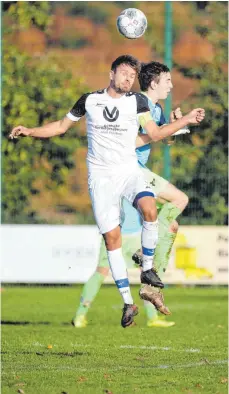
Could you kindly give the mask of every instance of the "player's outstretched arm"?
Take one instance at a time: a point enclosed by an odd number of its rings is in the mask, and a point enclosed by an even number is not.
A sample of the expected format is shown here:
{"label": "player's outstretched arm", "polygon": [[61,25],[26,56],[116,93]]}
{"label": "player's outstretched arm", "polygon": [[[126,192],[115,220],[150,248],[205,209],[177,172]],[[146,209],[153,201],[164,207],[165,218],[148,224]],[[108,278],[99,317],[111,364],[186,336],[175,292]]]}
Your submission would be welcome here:
{"label": "player's outstretched arm", "polygon": [[181,129],[190,124],[198,124],[204,119],[205,115],[205,110],[201,108],[196,108],[186,115],[172,123],[161,127],[157,126],[155,122],[147,116],[147,113],[139,116],[139,121],[141,125],[146,131],[149,136],[153,142],[156,142],[166,138],[172,135],[177,131]]}
{"label": "player's outstretched arm", "polygon": [[47,138],[63,134],[71,127],[72,127],[75,122],[74,122],[67,117],[62,118],[64,119],[58,121],[49,123],[43,126],[34,128],[27,128],[21,125],[18,126],[13,128],[9,135],[10,140],[11,139],[18,138],[18,136],[27,136],[41,138]]}

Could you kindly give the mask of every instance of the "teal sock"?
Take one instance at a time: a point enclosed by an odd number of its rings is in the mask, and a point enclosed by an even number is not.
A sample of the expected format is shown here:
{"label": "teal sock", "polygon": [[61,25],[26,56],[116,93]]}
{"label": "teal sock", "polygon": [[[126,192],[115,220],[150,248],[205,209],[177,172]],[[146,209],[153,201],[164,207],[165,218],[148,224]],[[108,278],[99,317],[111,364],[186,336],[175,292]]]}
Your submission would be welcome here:
{"label": "teal sock", "polygon": [[166,270],[169,261],[169,257],[171,252],[172,247],[176,237],[176,233],[169,232],[169,228],[172,222],[178,217],[181,212],[180,209],[171,203],[165,203],[160,212],[158,216],[159,222],[159,241],[156,247],[154,260],[154,264],[160,275]]}
{"label": "teal sock", "polygon": [[[95,271],[94,273],[85,284],[82,291],[80,299],[80,304],[76,312],[76,318],[80,315],[82,315],[86,316],[91,304],[95,298],[105,278],[105,276],[100,273],[101,272]],[[105,244],[103,239],[101,242],[98,267],[103,268],[109,268],[106,249]]]}
{"label": "teal sock", "polygon": [[91,304],[96,296],[105,278],[104,275],[103,275],[96,271],[89,279],[85,284],[83,288],[80,299],[80,303],[79,307],[76,312],[76,318],[80,315],[86,315],[89,309]]}
{"label": "teal sock", "polygon": [[100,251],[99,258],[98,267],[105,268],[109,268],[108,258],[107,255],[107,251],[104,240],[102,239],[100,247]]}
{"label": "teal sock", "polygon": [[166,202],[162,207],[158,216],[159,224],[159,232],[160,230],[160,224],[167,229],[168,229],[171,223],[181,214],[181,210],[178,208],[173,204],[169,202]]}
{"label": "teal sock", "polygon": [[163,276],[163,275],[167,268],[172,248],[173,245],[177,234],[168,231],[161,237],[160,241],[160,245],[157,252],[155,252],[155,266],[157,270],[160,277]]}
{"label": "teal sock", "polygon": [[147,320],[151,320],[157,317],[158,315],[158,313],[156,309],[153,304],[152,305],[149,301],[145,301],[144,299],[144,306],[147,318]]}

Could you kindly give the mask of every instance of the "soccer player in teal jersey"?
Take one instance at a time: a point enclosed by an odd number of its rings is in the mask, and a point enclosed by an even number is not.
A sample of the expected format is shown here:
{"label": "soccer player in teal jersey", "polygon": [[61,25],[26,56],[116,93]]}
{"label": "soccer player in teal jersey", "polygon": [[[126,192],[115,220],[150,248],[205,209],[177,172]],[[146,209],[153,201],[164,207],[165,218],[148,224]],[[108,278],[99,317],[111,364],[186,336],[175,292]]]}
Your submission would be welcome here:
{"label": "soccer player in teal jersey", "polygon": [[[165,271],[168,264],[170,254],[178,229],[178,225],[175,219],[185,208],[188,203],[188,197],[181,191],[164,179],[151,171],[145,166],[148,160],[151,149],[151,143],[136,149],[139,164],[148,182],[152,185],[152,189],[157,197],[157,207],[160,212],[158,216],[159,222],[159,241],[155,253],[155,266],[161,277]],[[157,62],[151,62],[142,65],[141,71],[139,75],[139,81],[142,92],[148,97],[148,102],[151,114],[158,127],[166,123],[163,111],[157,100],[165,100],[173,87],[169,68],[167,66]],[[86,316],[90,306],[109,271],[109,267],[104,243],[102,240],[101,245],[98,265],[95,272],[84,286],[81,297],[79,306],[73,321],[75,327],[85,327],[87,323]],[[142,225],[139,215],[133,207],[124,199],[123,206],[123,211],[125,215],[125,219],[122,226],[123,246],[123,252],[126,261],[130,261],[133,251],[140,247],[140,233]],[[150,327],[170,327],[176,323],[173,322],[160,319],[154,306],[149,302],[144,300],[147,317],[147,325]],[[183,116],[179,108],[171,113],[170,122]],[[141,264],[141,252],[134,254],[133,259]],[[190,131],[189,129],[183,129],[174,134],[182,134]],[[145,135],[144,129],[139,130]]]}

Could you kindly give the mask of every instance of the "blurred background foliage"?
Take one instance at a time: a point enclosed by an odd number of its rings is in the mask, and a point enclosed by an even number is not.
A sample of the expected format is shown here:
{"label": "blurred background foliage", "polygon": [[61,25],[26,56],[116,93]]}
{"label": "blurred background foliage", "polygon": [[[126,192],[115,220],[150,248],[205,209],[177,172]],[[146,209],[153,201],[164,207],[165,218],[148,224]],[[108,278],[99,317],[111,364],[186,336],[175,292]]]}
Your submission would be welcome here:
{"label": "blurred background foliage", "polygon": [[[3,72],[2,77],[3,136],[2,141],[2,223],[52,223],[81,224],[94,223],[87,187],[86,153],[87,149],[86,135],[84,122],[80,122],[64,136],[41,140],[26,138],[10,141],[8,135],[12,127],[21,124],[31,127],[62,118],[69,110],[81,94],[107,86],[110,64],[119,55],[129,53],[143,61],[157,60],[163,62],[164,46],[164,2],[34,2],[2,2]],[[221,225],[227,223],[227,154],[228,144],[227,133],[228,115],[227,90],[228,52],[227,25],[228,17],[227,2],[173,2],[173,106],[180,106],[183,112],[200,105],[206,109],[206,119],[200,127],[193,127],[191,135],[178,137],[170,149],[172,166],[172,182],[189,195],[190,203],[180,220],[180,224],[214,224]],[[117,33],[115,21],[121,10],[129,7],[139,8],[147,15],[149,27],[144,37],[137,40],[128,40]],[[153,146],[149,167],[159,174],[163,174],[162,143]]]}

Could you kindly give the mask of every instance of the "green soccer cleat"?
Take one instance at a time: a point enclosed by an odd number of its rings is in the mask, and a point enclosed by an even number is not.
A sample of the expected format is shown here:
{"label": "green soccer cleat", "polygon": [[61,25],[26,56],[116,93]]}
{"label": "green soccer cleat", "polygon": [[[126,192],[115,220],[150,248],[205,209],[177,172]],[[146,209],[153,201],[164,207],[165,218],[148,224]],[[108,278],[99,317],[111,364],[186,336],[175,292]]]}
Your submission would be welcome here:
{"label": "green soccer cleat", "polygon": [[154,317],[156,318],[149,319],[147,322],[147,327],[151,327],[166,328],[171,327],[175,325],[175,322],[171,321],[167,321],[162,318],[158,317]]}
{"label": "green soccer cleat", "polygon": [[88,323],[84,315],[80,315],[76,317],[72,320],[72,325],[77,328],[84,328],[86,327]]}

